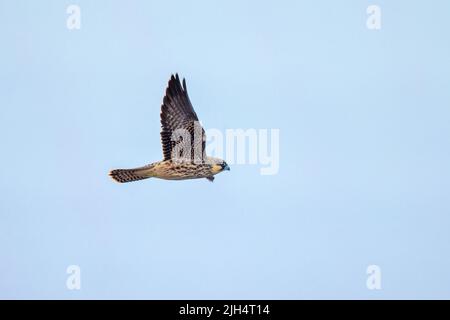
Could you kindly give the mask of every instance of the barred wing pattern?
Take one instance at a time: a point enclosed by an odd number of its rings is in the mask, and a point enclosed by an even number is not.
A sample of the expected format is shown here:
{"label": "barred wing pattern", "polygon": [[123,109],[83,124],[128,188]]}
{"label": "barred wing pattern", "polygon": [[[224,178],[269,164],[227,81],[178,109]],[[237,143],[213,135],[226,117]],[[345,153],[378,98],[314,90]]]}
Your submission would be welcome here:
{"label": "barred wing pattern", "polygon": [[201,162],[206,159],[205,152],[205,146],[206,138],[204,130],[201,126],[188,96],[185,79],[183,79],[183,84],[181,84],[178,74],[171,76],[166,91],[161,108],[161,138],[164,160],[175,160]]}

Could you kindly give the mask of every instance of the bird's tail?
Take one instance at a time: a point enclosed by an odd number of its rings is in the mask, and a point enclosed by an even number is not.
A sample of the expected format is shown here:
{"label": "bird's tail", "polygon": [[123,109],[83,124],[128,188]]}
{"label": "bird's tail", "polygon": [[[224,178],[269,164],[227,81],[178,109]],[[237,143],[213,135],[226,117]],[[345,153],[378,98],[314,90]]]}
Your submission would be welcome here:
{"label": "bird's tail", "polygon": [[109,175],[116,181],[120,183],[123,183],[135,181],[146,179],[152,177],[150,168],[151,170],[152,165],[148,165],[148,166],[138,168],[128,169],[116,169],[109,172]]}

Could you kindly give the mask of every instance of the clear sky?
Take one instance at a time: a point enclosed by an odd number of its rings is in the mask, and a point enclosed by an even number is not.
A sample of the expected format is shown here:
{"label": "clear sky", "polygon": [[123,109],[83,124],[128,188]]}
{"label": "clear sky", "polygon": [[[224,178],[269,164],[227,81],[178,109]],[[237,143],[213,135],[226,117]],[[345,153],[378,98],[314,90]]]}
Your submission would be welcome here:
{"label": "clear sky", "polygon": [[[113,298],[186,299],[421,298],[450,298],[450,49],[450,1],[220,1],[0,1],[0,298],[45,298],[76,299]],[[159,110],[167,80],[174,71],[186,78],[191,99],[205,128],[280,129],[280,167],[277,175],[260,175],[260,165],[233,165],[230,172],[220,173],[213,184],[204,179],[176,182],[152,179],[130,184],[116,184],[106,175],[111,168],[140,166],[161,159]],[[73,3],[81,8],[81,30],[68,30],[66,8]],[[77,264],[81,270],[81,290],[68,290],[66,267]],[[381,30],[369,30],[366,25],[368,5],[381,7]],[[366,269],[371,264],[381,269],[381,290],[368,290]]]}

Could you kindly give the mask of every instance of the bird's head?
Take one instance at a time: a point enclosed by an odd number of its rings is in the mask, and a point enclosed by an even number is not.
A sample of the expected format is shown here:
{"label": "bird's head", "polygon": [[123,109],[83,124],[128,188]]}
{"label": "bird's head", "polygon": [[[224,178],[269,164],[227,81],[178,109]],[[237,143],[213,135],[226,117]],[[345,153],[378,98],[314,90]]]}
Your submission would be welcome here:
{"label": "bird's head", "polygon": [[226,162],[224,160],[216,158],[210,158],[211,164],[211,170],[213,174],[216,174],[223,171],[229,171],[230,169],[230,168]]}
{"label": "bird's head", "polygon": [[224,161],[221,163],[222,171],[225,170],[229,171],[230,169],[230,168],[226,162]]}

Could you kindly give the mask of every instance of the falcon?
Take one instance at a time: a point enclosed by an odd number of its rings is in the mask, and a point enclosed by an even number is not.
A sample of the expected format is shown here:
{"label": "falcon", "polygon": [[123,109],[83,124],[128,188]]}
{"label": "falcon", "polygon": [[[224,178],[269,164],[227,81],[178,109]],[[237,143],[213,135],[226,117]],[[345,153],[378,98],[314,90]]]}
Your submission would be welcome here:
{"label": "falcon", "polygon": [[109,172],[109,175],[117,182],[122,183],[141,180],[149,178],[157,178],[169,180],[181,180],[205,178],[212,182],[215,175],[230,168],[224,160],[206,155],[205,151],[206,137],[205,132],[200,123],[189,98],[185,78],[181,84],[178,74],[171,76],[165,94],[161,108],[160,118],[161,122],[161,139],[163,155],[163,160],[146,165],[141,167],[129,169],[116,169]]}

